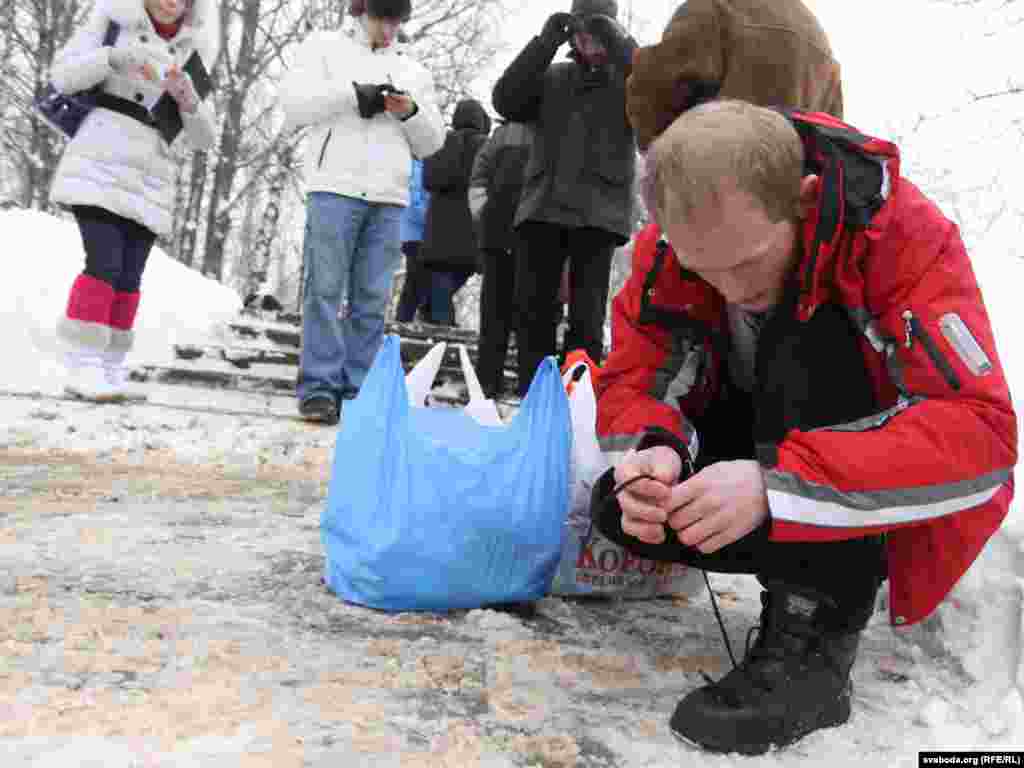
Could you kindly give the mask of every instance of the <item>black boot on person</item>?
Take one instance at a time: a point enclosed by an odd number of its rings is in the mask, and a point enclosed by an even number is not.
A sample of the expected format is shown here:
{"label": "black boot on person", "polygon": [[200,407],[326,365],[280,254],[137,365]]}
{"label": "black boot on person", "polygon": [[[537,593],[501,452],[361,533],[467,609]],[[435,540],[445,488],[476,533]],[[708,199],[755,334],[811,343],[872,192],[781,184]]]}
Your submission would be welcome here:
{"label": "black boot on person", "polygon": [[761,622],[755,644],[747,649],[744,660],[722,678],[690,693],[678,705],[670,721],[671,732],[683,741],[706,750],[754,755],[791,744],[818,729],[844,724],[850,716],[852,687],[849,676],[857,651],[861,631],[830,631],[828,618],[834,618],[834,605],[827,597],[802,588],[766,581],[762,599]]}

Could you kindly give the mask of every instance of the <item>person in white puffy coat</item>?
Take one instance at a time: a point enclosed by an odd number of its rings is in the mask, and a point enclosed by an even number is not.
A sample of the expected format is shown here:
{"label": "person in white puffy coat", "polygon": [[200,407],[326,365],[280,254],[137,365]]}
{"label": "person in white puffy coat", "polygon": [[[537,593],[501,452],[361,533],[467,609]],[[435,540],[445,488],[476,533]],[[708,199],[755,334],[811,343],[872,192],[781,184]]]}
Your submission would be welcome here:
{"label": "person in white puffy coat", "polygon": [[[52,84],[62,93],[73,94],[101,85],[101,104],[91,111],[64,149],[51,190],[51,201],[71,208],[81,231],[86,257],[85,268],[72,285],[66,310],[58,325],[58,337],[64,342],[69,378],[64,390],[73,395],[99,401],[123,399],[128,372],[123,363],[131,348],[143,271],[155,238],[171,233],[176,162],[167,139],[147,115],[166,93],[171,114],[181,124],[171,143],[184,142],[199,151],[214,145],[216,124],[211,99],[202,99],[185,67],[195,53],[207,71],[213,68],[220,42],[217,0],[97,0],[87,20],[56,57],[51,71]],[[118,32],[112,45],[104,45],[112,22]]]}
{"label": "person in white puffy coat", "polygon": [[[302,345],[297,392],[300,413],[309,420],[332,424],[338,421],[342,400],[356,395],[382,342],[386,307],[391,295],[393,275],[400,261],[400,218],[409,201],[408,185],[412,158],[424,159],[442,147],[445,129],[436,101],[432,76],[396,41],[401,24],[412,14],[410,0],[359,0],[349,7],[356,20],[352,30],[317,33],[300,45],[292,67],[280,86],[279,97],[288,127],[310,126],[304,163],[307,213],[304,246],[304,283]],[[356,84],[364,85],[363,94],[375,93],[373,86],[387,85],[402,91],[359,101]],[[346,298],[349,308],[341,320],[338,315]]]}

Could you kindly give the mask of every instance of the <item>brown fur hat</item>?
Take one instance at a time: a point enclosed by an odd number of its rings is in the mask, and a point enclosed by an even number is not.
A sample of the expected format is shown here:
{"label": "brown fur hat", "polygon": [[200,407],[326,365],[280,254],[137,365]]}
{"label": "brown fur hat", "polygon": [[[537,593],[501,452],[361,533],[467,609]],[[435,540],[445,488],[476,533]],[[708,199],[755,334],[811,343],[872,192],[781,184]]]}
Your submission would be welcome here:
{"label": "brown fur hat", "polygon": [[783,106],[823,112],[842,118],[842,93],[839,66],[832,55],[830,44],[819,22],[801,0],[688,0],[676,10],[658,44],[639,48],[634,55],[632,73],[627,83],[627,111],[642,151],[683,111],[711,97],[740,99],[764,106]]}

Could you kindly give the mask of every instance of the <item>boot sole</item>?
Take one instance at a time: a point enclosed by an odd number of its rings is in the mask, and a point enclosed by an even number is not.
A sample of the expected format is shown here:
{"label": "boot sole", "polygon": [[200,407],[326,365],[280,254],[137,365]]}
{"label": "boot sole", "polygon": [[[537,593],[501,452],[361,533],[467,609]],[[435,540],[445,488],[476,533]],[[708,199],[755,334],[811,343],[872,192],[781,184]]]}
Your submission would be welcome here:
{"label": "boot sole", "polygon": [[335,426],[340,420],[340,409],[336,408],[332,410],[322,410],[318,409],[307,412],[303,412],[300,406],[299,413],[299,417],[304,421],[315,424],[323,424],[329,426]]}
{"label": "boot sole", "polygon": [[748,756],[755,756],[765,754],[770,751],[789,747],[806,737],[820,730],[842,726],[848,722],[851,713],[848,699],[845,706],[840,703],[836,711],[830,711],[824,715],[821,722],[813,727],[799,730],[790,740],[778,743],[774,742],[767,745],[759,744],[755,745],[743,744],[718,745],[713,743],[699,743],[684,735],[670,725],[669,730],[677,741],[693,749],[704,752],[723,754],[736,753]]}
{"label": "boot sole", "polygon": [[328,426],[336,426],[340,420],[336,418],[331,419],[320,416],[306,415],[300,415],[300,420],[312,424]]}
{"label": "boot sole", "polygon": [[90,393],[86,393],[70,388],[66,388],[63,393],[71,399],[100,404],[121,404],[133,402],[145,402],[149,397],[145,395],[131,395],[124,393],[120,393],[105,395],[97,395]]}

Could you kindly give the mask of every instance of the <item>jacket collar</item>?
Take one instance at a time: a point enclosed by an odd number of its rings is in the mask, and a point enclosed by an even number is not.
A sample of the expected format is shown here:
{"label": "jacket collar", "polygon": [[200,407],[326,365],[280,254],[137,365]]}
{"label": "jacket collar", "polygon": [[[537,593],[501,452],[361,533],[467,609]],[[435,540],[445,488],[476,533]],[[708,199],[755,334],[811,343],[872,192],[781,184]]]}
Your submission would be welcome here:
{"label": "jacket collar", "polygon": [[[215,0],[193,0],[192,8],[186,15],[177,36],[189,35],[193,46],[198,52],[208,70],[212,70],[219,48],[220,30],[220,18]],[[137,28],[155,29],[145,8],[143,0],[97,0],[94,9],[94,13],[104,16],[124,28]]]}
{"label": "jacket collar", "polygon": [[877,241],[892,216],[893,200],[892,192],[899,176],[899,150],[894,144],[860,134],[834,118],[821,114],[812,115],[821,123],[792,118],[792,112],[790,117],[801,136],[805,150],[805,172],[819,175],[818,200],[802,224],[803,253],[796,275],[800,293],[797,303],[797,316],[804,321],[809,320],[820,305],[830,300],[834,291],[857,265],[848,262],[860,258],[855,242],[859,237]]}

